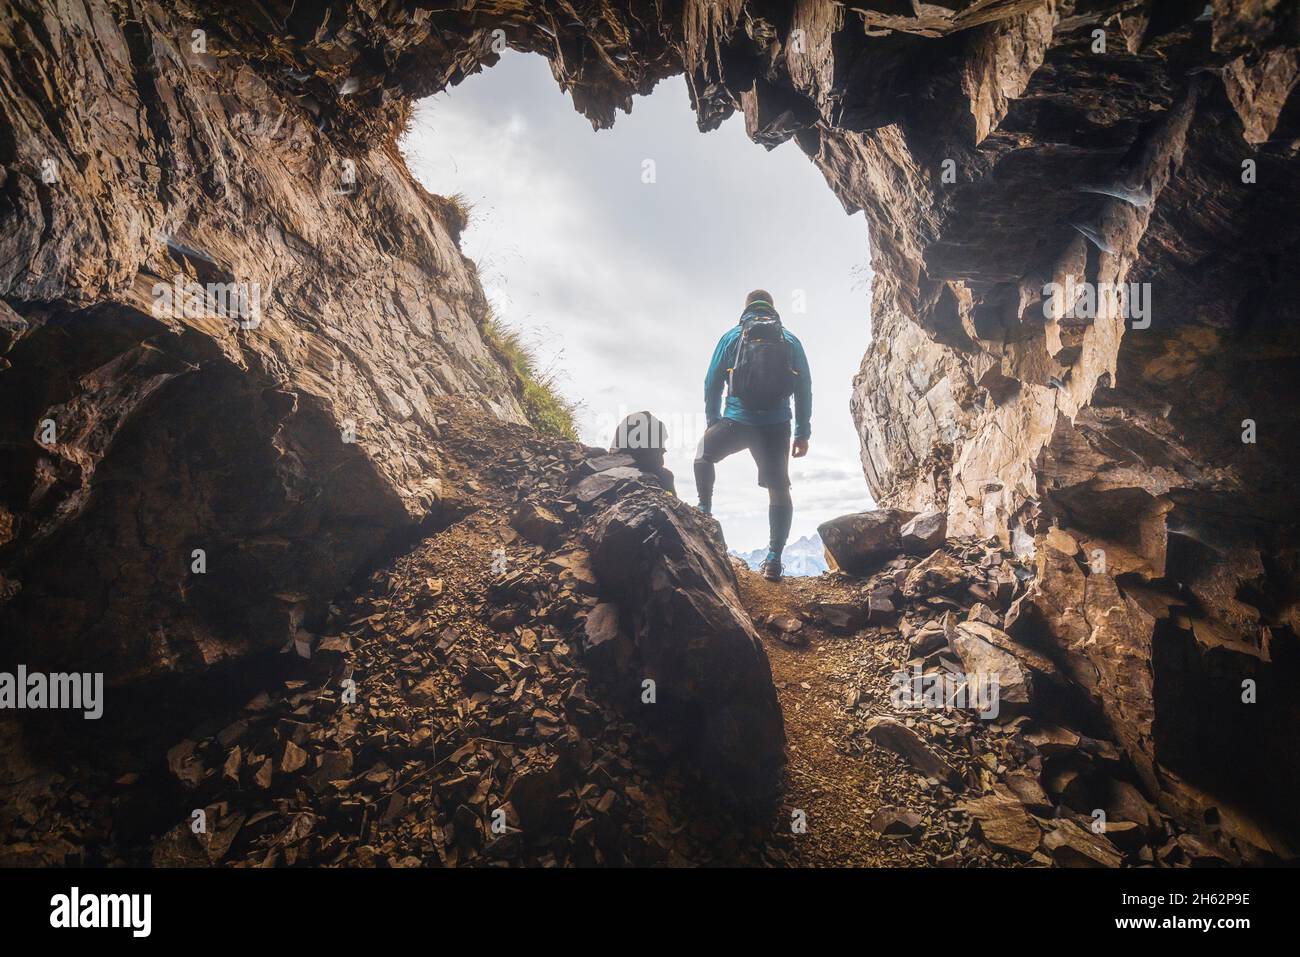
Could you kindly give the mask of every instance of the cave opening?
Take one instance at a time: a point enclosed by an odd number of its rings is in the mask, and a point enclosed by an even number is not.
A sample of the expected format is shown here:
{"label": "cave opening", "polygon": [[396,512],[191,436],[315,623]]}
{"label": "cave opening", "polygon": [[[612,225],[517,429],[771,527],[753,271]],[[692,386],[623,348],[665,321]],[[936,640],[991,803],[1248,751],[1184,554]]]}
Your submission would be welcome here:
{"label": "cave opening", "polygon": [[[684,77],[664,78],[609,129],[594,131],[552,79],[548,62],[537,54],[505,52],[497,64],[418,104],[401,145],[408,167],[431,193],[456,197],[469,213],[460,246],[476,264],[496,322],[520,334],[536,354],[541,377],[574,406],[577,436],[589,445],[606,447],[623,416],[645,408],[667,425],[668,462],[683,500],[696,501],[691,463],[705,424],[701,381],[719,336],[737,321],[746,291],[770,287],[785,324],[803,342],[814,377],[813,436],[809,456],[790,463],[795,512],[786,564],[791,574],[818,574],[826,567],[816,526],[838,515],[875,507],[861,472],[858,435],[848,411],[854,376],[870,339],[869,250],[862,212],[848,215],[793,139],[768,150],[756,149],[737,114],[705,134],[699,131]],[[754,463],[743,453],[720,462],[715,509],[731,548],[758,564],[767,547],[767,495],[754,482]]]}

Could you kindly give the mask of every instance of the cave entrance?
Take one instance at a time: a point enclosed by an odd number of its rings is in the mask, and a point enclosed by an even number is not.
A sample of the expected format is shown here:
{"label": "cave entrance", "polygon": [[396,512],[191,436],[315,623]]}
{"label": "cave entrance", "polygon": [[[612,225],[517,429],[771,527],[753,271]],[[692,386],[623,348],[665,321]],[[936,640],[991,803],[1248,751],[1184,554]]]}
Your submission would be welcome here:
{"label": "cave entrance", "polygon": [[[849,216],[793,140],[766,152],[748,140],[740,114],[701,135],[682,75],[662,81],[611,129],[595,132],[557,85],[543,56],[509,51],[490,69],[419,103],[401,145],[411,171],[433,193],[455,197],[468,212],[461,248],[476,262],[497,323],[516,332],[534,353],[540,377],[574,405],[577,435],[590,445],[607,446],[622,416],[647,408],[668,425],[668,461],[683,500],[696,501],[691,464],[703,424],[702,378],[718,339],[738,318],[747,291],[760,286],[771,291],[785,323],[803,342],[814,376],[811,454],[791,463],[795,515],[786,564],[793,574],[821,571],[795,563],[796,543],[828,518],[874,506],[861,471],[858,435],[848,410],[852,381],[870,339],[867,231],[862,213]],[[754,464],[743,452],[720,464],[714,506],[732,548],[743,553],[767,548],[767,496],[755,483]],[[821,561],[820,544],[804,551]]]}

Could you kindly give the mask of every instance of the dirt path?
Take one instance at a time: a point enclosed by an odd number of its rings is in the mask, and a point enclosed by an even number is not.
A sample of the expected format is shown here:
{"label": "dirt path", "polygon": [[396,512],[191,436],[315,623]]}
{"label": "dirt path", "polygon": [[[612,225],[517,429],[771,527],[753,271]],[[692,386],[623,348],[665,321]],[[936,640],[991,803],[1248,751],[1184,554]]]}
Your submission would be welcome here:
{"label": "dirt path", "polygon": [[[816,603],[860,601],[859,584],[829,576],[789,579],[773,584],[743,569],[739,574],[741,595],[764,640],[785,717],[789,759],[786,812],[805,811],[808,830],[791,841],[790,863],[800,866],[918,866],[960,863],[964,826],[952,820],[951,812],[897,756],[870,745],[862,731],[870,714],[889,714],[888,681],[906,655],[907,644],[895,627],[870,628],[848,635],[832,633],[805,619],[794,638],[805,643],[797,646],[777,637],[779,629],[759,623],[782,617],[798,618]],[[919,837],[885,837],[872,826],[873,814],[888,806],[920,813],[927,826]]]}

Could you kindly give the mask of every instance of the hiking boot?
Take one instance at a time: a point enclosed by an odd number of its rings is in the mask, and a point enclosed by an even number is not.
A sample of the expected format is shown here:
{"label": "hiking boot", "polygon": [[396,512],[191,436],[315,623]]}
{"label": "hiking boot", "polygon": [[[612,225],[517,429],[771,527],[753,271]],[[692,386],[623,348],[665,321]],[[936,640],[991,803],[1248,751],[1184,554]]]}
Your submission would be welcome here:
{"label": "hiking boot", "polygon": [[775,558],[768,558],[760,565],[760,572],[766,580],[775,582],[781,580],[783,568],[781,561]]}

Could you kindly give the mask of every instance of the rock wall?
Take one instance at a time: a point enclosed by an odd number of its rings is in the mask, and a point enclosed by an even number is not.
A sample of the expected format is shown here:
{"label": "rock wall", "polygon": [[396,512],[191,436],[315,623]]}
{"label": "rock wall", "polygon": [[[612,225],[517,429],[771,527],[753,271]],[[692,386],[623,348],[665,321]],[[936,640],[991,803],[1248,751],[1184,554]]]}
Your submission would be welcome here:
{"label": "rock wall", "polygon": [[[523,421],[508,376],[478,334],[486,306],[474,267],[458,250],[459,212],[415,183],[393,145],[401,113],[393,106],[382,138],[330,137],[309,101],[276,88],[215,29],[148,5],[8,3],[0,17],[0,77],[4,135],[0,142],[0,351],[0,441],[6,449],[0,488],[0,564],[4,569],[6,633],[18,635],[18,658],[108,671],[114,678],[196,668],[288,641],[310,625],[328,598],[400,533],[437,516],[441,494],[433,397],[460,393],[509,420]],[[202,299],[164,295],[190,283],[203,284]],[[243,314],[222,283],[248,294]]]}

